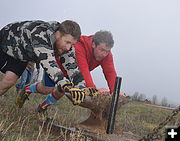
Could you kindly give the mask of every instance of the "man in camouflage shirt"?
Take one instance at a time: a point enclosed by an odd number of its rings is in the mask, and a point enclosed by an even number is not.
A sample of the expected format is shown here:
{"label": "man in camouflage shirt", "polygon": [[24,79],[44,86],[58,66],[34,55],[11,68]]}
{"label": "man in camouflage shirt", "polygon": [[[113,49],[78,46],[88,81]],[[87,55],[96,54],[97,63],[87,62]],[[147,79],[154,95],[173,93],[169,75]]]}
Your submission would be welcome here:
{"label": "man in camouflage shirt", "polygon": [[[3,28],[0,32],[0,57],[1,55],[0,64],[0,71],[5,74],[0,82],[0,95],[2,95],[10,88],[15,84],[17,80],[25,69],[28,61],[39,62],[45,71],[52,80],[56,83],[59,88],[65,92],[72,94],[70,95],[79,94],[84,96],[84,92],[79,89],[73,89],[74,86],[72,82],[64,76],[61,70],[55,60],[55,55],[62,56],[67,53],[71,49],[73,44],[74,44],[79,40],[81,33],[80,27],[76,22],[68,20],[61,23],[55,22],[46,22],[36,20],[38,21],[26,21],[13,23],[9,24]],[[64,56],[64,62],[66,59]]]}

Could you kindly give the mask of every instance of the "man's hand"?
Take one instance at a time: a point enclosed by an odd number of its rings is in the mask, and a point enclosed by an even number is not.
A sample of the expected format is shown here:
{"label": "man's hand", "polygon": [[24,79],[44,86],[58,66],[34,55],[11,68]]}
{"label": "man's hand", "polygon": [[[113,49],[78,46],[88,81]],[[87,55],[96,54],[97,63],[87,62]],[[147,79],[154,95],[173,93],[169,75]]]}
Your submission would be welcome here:
{"label": "man's hand", "polygon": [[80,90],[81,89],[76,88],[73,88],[69,89],[69,91],[72,96],[72,100],[74,105],[78,105],[82,103],[84,101],[85,97],[85,92]]}
{"label": "man's hand", "polygon": [[98,93],[97,89],[89,87],[87,88],[85,88],[84,91],[87,96],[93,96],[91,97],[96,96],[98,95]]}
{"label": "man's hand", "polygon": [[101,88],[97,90],[99,91],[98,92],[101,94],[107,95],[110,94],[110,90],[109,92],[106,88]]}
{"label": "man's hand", "polygon": [[[69,92],[70,89],[73,88],[73,83],[70,82],[65,84],[61,87],[64,92]],[[60,92],[60,89],[59,90]]]}

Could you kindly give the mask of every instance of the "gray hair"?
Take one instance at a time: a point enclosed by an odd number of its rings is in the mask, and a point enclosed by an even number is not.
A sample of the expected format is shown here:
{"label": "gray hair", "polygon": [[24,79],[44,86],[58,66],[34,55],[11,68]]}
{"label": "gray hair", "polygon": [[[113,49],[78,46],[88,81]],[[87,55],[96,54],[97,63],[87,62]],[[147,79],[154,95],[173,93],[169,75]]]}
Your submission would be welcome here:
{"label": "gray hair", "polygon": [[99,30],[101,31],[96,32],[93,38],[93,42],[94,42],[96,46],[100,44],[101,43],[105,43],[107,47],[108,47],[112,48],[114,44],[113,36],[112,36],[111,32],[107,31]]}

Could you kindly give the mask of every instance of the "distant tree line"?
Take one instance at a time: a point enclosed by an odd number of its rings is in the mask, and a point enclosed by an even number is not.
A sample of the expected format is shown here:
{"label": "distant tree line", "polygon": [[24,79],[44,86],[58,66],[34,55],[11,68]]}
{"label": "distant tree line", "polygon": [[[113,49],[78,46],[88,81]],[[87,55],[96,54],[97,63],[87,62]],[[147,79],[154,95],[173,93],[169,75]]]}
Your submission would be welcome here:
{"label": "distant tree line", "polygon": [[173,108],[177,106],[173,104],[169,104],[167,98],[165,97],[163,97],[159,102],[158,99],[157,95],[153,95],[151,99],[146,98],[146,95],[142,93],[136,92],[131,96],[132,101],[133,100],[136,101],[145,102],[150,104],[161,105],[159,106],[169,107]]}

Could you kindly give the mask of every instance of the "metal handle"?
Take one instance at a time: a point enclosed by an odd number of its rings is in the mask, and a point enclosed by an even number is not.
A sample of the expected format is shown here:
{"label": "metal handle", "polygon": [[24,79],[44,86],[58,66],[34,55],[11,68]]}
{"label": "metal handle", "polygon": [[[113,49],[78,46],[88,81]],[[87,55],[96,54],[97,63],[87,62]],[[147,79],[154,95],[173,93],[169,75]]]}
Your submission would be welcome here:
{"label": "metal handle", "polygon": [[107,128],[106,133],[108,134],[112,134],[113,132],[114,127],[115,119],[117,108],[119,97],[120,90],[122,78],[117,76],[116,79],[115,85],[114,87],[114,91],[111,104],[109,115]]}

